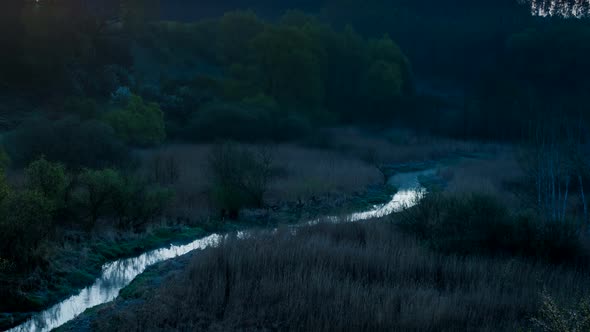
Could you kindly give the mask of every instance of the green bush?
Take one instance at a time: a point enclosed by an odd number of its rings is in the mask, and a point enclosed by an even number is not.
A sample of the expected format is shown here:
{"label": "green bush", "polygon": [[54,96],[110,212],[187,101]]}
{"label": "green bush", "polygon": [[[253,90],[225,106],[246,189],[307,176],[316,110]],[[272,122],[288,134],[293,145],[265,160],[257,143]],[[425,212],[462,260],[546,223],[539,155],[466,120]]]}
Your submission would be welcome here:
{"label": "green bush", "polygon": [[51,161],[59,161],[72,168],[89,167],[102,167],[125,163],[129,160],[129,151],[117,137],[114,131],[110,126],[98,121],[82,121],[73,117],[57,121],[53,121],[43,118],[30,119],[24,122],[17,128],[5,136],[3,142],[7,152],[15,166],[19,167],[27,165],[42,156]]}
{"label": "green bush", "polygon": [[98,106],[95,100],[90,98],[76,97],[71,97],[65,100],[63,109],[66,114],[71,115],[77,116],[83,119],[89,119],[96,118],[99,112],[98,110]]}
{"label": "green bush", "polygon": [[212,103],[193,115],[185,129],[184,138],[199,141],[208,141],[222,139],[229,139],[238,141],[253,142],[272,140],[282,141],[298,138],[310,132],[310,121],[304,116],[294,112],[283,112],[268,105],[255,104],[252,100],[247,100],[241,103]]}
{"label": "green bush", "polygon": [[4,170],[0,169],[0,204],[2,204],[11,192],[11,189],[9,185],[6,180],[6,177],[4,173]]}
{"label": "green bush", "polygon": [[152,146],[161,144],[166,137],[164,114],[157,103],[147,103],[139,96],[135,95],[131,95],[125,108],[118,109],[105,115],[105,121],[114,128],[118,135],[125,141],[130,144],[141,146]]}
{"label": "green bush", "polygon": [[114,217],[117,221],[118,228],[135,228],[163,214],[166,208],[174,196],[173,191],[159,186],[152,186],[145,182],[133,177],[127,176],[122,178],[120,184],[113,193],[111,197],[112,211]]}
{"label": "green bush", "polygon": [[565,223],[549,223],[543,222],[531,216],[510,214],[506,208],[495,198],[487,195],[475,194],[464,196],[445,196],[441,194],[429,194],[419,205],[401,213],[399,225],[406,231],[415,234],[433,248],[443,252],[464,254],[519,255],[545,259],[556,262],[570,261],[579,257],[582,253],[578,232],[573,224]]}
{"label": "green bush", "polygon": [[70,182],[64,165],[60,163],[54,163],[48,161],[43,157],[31,163],[25,170],[26,188],[29,190],[41,193],[52,205],[54,209],[59,209],[63,207],[66,197],[66,192]]}
{"label": "green bush", "polygon": [[15,191],[9,194],[2,203],[0,218],[0,252],[2,257],[12,262],[19,268],[25,268],[34,265],[39,262],[40,257],[37,256],[37,251],[42,240],[47,237],[51,229],[52,219],[52,204],[39,192],[26,190],[24,191]]}
{"label": "green bush", "polygon": [[108,215],[112,210],[112,199],[115,193],[117,193],[123,185],[123,178],[119,172],[113,169],[106,169],[98,170],[84,169],[78,178],[80,190],[76,194],[76,200],[81,210],[86,212],[85,218],[88,222],[87,227],[92,228],[100,218]]}
{"label": "green bush", "polygon": [[131,176],[127,176],[114,169],[92,170],[86,169],[78,177],[79,187],[75,197],[79,211],[88,222],[87,227],[92,228],[100,218],[110,218],[116,221],[119,228],[137,227],[161,215],[173,196],[173,191],[157,186],[153,186],[141,180]]}
{"label": "green bush", "polygon": [[235,104],[220,103],[216,103],[206,106],[205,108],[194,114],[190,120],[186,129],[186,137],[198,141],[222,139],[229,139],[241,141],[257,141],[270,138],[272,137],[272,118],[269,112],[261,108],[247,107]]}
{"label": "green bush", "polygon": [[0,141],[0,169],[4,170],[5,169],[10,166],[11,162],[10,158],[6,152]]}

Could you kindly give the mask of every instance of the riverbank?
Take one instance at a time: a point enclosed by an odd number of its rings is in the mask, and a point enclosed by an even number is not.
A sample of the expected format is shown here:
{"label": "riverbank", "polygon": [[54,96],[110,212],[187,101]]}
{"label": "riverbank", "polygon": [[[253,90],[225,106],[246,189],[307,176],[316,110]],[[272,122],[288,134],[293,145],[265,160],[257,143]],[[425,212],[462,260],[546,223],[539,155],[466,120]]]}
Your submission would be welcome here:
{"label": "riverbank", "polygon": [[38,310],[43,310],[77,292],[81,289],[92,284],[101,273],[105,264],[112,261],[135,256],[147,251],[167,247],[171,245],[182,245],[214,233],[225,233],[237,230],[260,229],[298,223],[305,220],[311,220],[329,214],[341,215],[370,208],[389,202],[396,189],[387,184],[369,186],[365,191],[340,197],[337,201],[331,198],[317,198],[304,202],[288,202],[274,208],[245,211],[241,219],[236,221],[220,222],[211,221],[199,223],[198,226],[168,226],[154,229],[142,234],[136,234],[117,240],[97,239],[88,243],[61,248],[55,257],[54,263],[61,266],[56,271],[57,276],[51,276],[47,283],[52,282],[50,286],[27,293],[26,297],[34,311],[0,314],[0,329],[11,328],[27,320]]}
{"label": "riverbank", "polygon": [[[97,238],[79,244],[66,243],[54,251],[50,275],[43,271],[37,272],[35,277],[37,281],[35,285],[31,285],[31,289],[23,292],[21,306],[30,309],[19,312],[12,312],[0,313],[0,329],[6,329],[15,326],[31,317],[35,312],[46,309],[52,305],[72,295],[81,289],[91,284],[101,272],[104,264],[114,260],[135,256],[145,251],[159,248],[174,243],[187,243],[197,238],[205,235],[209,232],[201,227],[175,226],[166,226],[152,229],[142,234],[128,234],[127,237],[122,236],[117,240],[111,240],[104,238]],[[13,279],[17,280],[22,277],[18,275],[2,278],[9,281]]]}
{"label": "riverbank", "polygon": [[[139,174],[156,177],[162,173],[162,166],[171,166],[174,174],[179,175],[169,184],[176,194],[170,215],[190,215],[194,218],[180,218],[174,221],[171,226],[154,227],[144,233],[134,234],[128,238],[120,235],[88,238],[67,244],[51,261],[65,264],[57,270],[60,276],[44,275],[42,270],[36,276],[44,281],[37,284],[45,286],[30,292],[30,309],[3,314],[1,327],[13,326],[29,317],[33,310],[41,310],[87,286],[98,276],[104,263],[168,245],[172,242],[184,243],[215,232],[227,232],[236,230],[266,228],[312,220],[328,215],[340,216],[366,210],[389,201],[396,189],[383,183],[383,175],[422,169],[435,166],[435,162],[429,158],[445,156],[448,160],[472,155],[474,151],[471,144],[456,145],[445,142],[439,151],[436,146],[420,149],[420,154],[404,155],[406,142],[392,143],[388,140],[354,140],[354,147],[344,143],[348,136],[342,135],[336,143],[332,142],[329,147],[315,148],[287,145],[272,146],[280,174],[271,184],[265,199],[267,208],[242,211],[239,221],[223,222],[210,217],[213,212],[207,195],[208,185],[207,155],[210,146],[173,145],[154,150],[141,151]],[[364,150],[370,144],[378,144],[378,159],[366,158]],[[405,161],[393,166],[388,162]],[[383,164],[389,165],[384,173]]]}

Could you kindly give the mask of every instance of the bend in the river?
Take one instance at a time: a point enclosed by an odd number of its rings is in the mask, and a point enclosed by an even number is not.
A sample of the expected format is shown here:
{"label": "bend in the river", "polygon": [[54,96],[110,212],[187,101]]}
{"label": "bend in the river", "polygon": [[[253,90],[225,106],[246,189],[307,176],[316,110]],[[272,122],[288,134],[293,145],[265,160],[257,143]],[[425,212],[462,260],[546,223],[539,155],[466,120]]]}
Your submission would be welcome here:
{"label": "bend in the river", "polygon": [[[13,332],[29,331],[33,332],[42,331],[48,331],[61,326],[77,317],[87,309],[112,301],[117,298],[121,289],[127,286],[132,280],[145,271],[147,267],[188,253],[192,251],[217,245],[223,236],[219,234],[213,234],[185,245],[172,245],[168,247],[147,252],[137,257],[119,260],[103,265],[101,276],[92,285],[83,289],[77,294],[32,317],[24,323],[8,331]],[[367,211],[356,213],[343,217],[329,216],[321,219],[332,222],[354,222],[383,217],[414,205],[425,195],[425,188],[420,184],[419,177],[424,176],[431,176],[435,174],[434,169],[424,171],[400,173],[390,178],[389,183],[399,189],[388,203],[376,206]],[[307,225],[316,223],[321,220],[309,221]]]}

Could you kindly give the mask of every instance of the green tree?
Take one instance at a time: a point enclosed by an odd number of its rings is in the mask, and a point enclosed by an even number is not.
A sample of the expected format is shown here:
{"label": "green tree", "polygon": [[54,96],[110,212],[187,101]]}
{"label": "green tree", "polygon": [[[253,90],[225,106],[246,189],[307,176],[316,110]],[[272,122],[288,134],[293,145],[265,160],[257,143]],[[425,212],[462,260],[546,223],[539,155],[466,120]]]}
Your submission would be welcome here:
{"label": "green tree", "polygon": [[362,79],[361,94],[368,103],[368,114],[373,116],[378,119],[384,119],[391,118],[397,102],[407,89],[409,77],[409,66],[407,60],[397,45],[387,36],[380,39],[370,41],[368,45],[369,63]]}
{"label": "green tree", "polygon": [[135,33],[140,33],[144,31],[149,23],[158,19],[160,15],[160,0],[119,0],[119,6],[120,10],[119,15],[126,29]]}
{"label": "green tree", "polygon": [[112,169],[94,170],[86,169],[79,175],[78,183],[79,181],[80,190],[77,192],[76,199],[82,210],[86,212],[89,223],[88,226],[93,227],[100,218],[106,216],[112,212],[112,197],[119,192],[125,181],[119,171]]}
{"label": "green tree", "polygon": [[98,114],[98,106],[95,100],[90,98],[74,97],[68,97],[64,103],[64,112],[69,115],[73,115],[78,116],[82,119],[89,119],[96,118]]}
{"label": "green tree", "polygon": [[20,268],[25,268],[37,263],[39,259],[37,251],[41,241],[47,237],[51,228],[52,218],[52,204],[39,192],[26,190],[24,191],[16,191],[9,194],[1,205],[0,218],[0,255],[4,258],[15,263]]}
{"label": "green tree", "polygon": [[312,39],[301,28],[286,26],[268,28],[254,39],[253,46],[261,76],[263,91],[266,95],[271,96],[284,105],[293,105],[302,109],[309,109],[314,110],[321,107],[324,95],[324,86],[321,75],[319,59]]}
{"label": "green tree", "polygon": [[399,64],[387,62],[383,60],[378,60],[372,63],[365,75],[362,88],[363,90],[363,94],[366,98],[370,106],[376,109],[376,111],[383,111],[384,108],[391,107],[395,99],[401,95],[403,82],[401,70]]}
{"label": "green tree", "polygon": [[43,157],[31,163],[25,170],[26,187],[28,190],[37,192],[43,195],[52,206],[54,210],[62,208],[65,202],[67,189],[70,181],[66,172],[66,169],[64,165],[60,163],[49,162]]}
{"label": "green tree", "polygon": [[105,121],[112,126],[120,137],[128,143],[140,146],[154,146],[162,143],[166,137],[164,114],[157,103],[146,103],[140,96],[132,95],[128,101],[126,107],[112,111],[105,115]]}
{"label": "green tree", "polygon": [[152,186],[144,181],[132,176],[123,176],[110,197],[113,211],[119,228],[136,227],[163,214],[166,208],[174,196],[174,194],[172,190],[158,186]]}
{"label": "green tree", "polygon": [[11,193],[11,189],[8,183],[3,169],[0,169],[0,206],[10,194]]}
{"label": "green tree", "polygon": [[10,158],[5,149],[1,141],[0,142],[0,170],[5,170],[9,165],[10,167],[11,162]]}
{"label": "green tree", "polygon": [[265,28],[265,23],[257,17],[255,13],[251,11],[233,11],[225,14],[219,21],[215,40],[218,54],[218,59],[224,63],[229,64],[249,62],[253,54],[250,51],[250,44],[254,38],[262,32]]}

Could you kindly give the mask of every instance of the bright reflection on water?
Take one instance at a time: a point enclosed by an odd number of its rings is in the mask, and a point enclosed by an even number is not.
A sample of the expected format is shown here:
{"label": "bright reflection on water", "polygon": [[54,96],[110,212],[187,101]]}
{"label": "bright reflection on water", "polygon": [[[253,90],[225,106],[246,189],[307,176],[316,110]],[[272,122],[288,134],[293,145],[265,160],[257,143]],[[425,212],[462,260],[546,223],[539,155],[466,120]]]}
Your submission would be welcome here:
{"label": "bright reflection on water", "polygon": [[134,258],[124,259],[105,264],[102,269],[102,274],[93,285],[83,289],[80,293],[69,298],[43,312],[39,313],[23,324],[8,331],[49,331],[62,325],[76,317],[87,309],[114,300],[118,295],[120,290],[129,284],[134,278],[140,274],[148,267],[156,263],[183,255],[194,250],[206,248],[218,244],[221,236],[213,233],[213,235],[197,240],[187,245],[179,246],[172,246],[148,252]]}
{"label": "bright reflection on water", "polygon": [[[52,307],[47,310],[37,314],[25,323],[10,330],[10,332],[39,331],[49,331],[62,325],[75,318],[87,309],[114,300],[118,295],[120,290],[129,284],[135,277],[144,272],[146,268],[154,264],[183,255],[195,250],[200,250],[219,244],[222,236],[217,233],[185,245],[173,246],[147,252],[135,258],[123,259],[103,265],[101,277],[97,279],[93,285],[81,290],[79,294],[75,295]],[[398,192],[393,196],[391,201],[386,204],[375,206],[368,211],[356,213],[342,217],[331,216],[321,219],[333,222],[350,222],[366,220],[385,216],[415,205],[425,194],[425,189],[420,185],[419,176],[434,175],[434,169],[420,172],[404,173],[393,176],[388,183],[398,188]],[[250,234],[246,232],[238,232],[238,238],[246,238]],[[315,220],[308,223],[313,225],[321,220]]]}
{"label": "bright reflection on water", "polygon": [[374,207],[367,211],[355,213],[345,216],[329,216],[308,222],[311,225],[324,221],[333,222],[354,222],[383,217],[403,210],[411,207],[417,204],[426,193],[425,189],[420,183],[419,178],[422,176],[433,176],[436,171],[431,169],[425,171],[405,173],[401,173],[394,176],[389,180],[389,184],[393,186],[398,190],[389,202],[385,204],[372,206]]}

